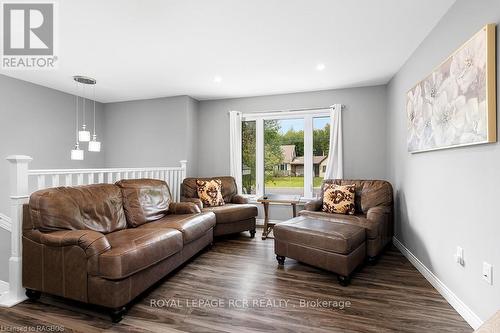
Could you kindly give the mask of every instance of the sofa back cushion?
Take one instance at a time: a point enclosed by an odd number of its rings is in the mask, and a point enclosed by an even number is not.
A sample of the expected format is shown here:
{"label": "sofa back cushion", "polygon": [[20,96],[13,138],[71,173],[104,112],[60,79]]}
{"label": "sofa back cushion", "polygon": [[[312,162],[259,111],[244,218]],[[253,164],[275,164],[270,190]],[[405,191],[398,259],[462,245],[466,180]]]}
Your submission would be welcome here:
{"label": "sofa back cushion", "polygon": [[91,185],[71,187],[62,187],[50,188],[34,192],[30,197],[29,203],[31,220],[35,228],[44,231],[71,230],[91,230],[103,233],[105,234],[126,228],[126,221],[123,207],[121,190],[116,186],[111,184],[98,184],[96,185]]}
{"label": "sofa back cushion", "polygon": [[237,193],[237,188],[236,183],[234,178],[229,176],[222,176],[220,177],[196,178],[185,178],[181,186],[181,196],[187,198],[199,198],[197,191],[197,180],[208,181],[218,179],[221,181],[221,190],[224,202],[229,204]]}
{"label": "sofa back cushion", "polygon": [[391,185],[389,182],[382,180],[357,180],[335,179],[328,179],[324,180],[324,184],[350,185],[352,184],[356,185],[355,194],[355,208],[356,212],[361,212],[365,215],[370,208],[380,206],[393,206],[393,190]]}
{"label": "sofa back cushion", "polygon": [[121,188],[123,199],[123,204],[128,225],[131,227],[136,227],[145,223],[157,220],[164,217],[168,213],[169,206],[172,201],[170,190],[166,182],[161,180],[153,179],[131,179],[129,180],[120,180],[115,184]]}

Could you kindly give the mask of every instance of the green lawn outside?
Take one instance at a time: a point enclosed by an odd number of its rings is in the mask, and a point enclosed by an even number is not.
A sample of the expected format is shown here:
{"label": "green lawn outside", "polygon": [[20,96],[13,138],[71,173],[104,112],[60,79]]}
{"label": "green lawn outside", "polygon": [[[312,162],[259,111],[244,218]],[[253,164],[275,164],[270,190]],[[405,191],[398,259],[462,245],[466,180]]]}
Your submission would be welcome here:
{"label": "green lawn outside", "polygon": [[[288,177],[275,177],[266,181],[265,186],[267,188],[293,187],[303,187],[304,185],[304,177],[295,177],[292,176]],[[313,186],[314,188],[320,187],[322,182],[323,178],[319,177],[314,177]]]}

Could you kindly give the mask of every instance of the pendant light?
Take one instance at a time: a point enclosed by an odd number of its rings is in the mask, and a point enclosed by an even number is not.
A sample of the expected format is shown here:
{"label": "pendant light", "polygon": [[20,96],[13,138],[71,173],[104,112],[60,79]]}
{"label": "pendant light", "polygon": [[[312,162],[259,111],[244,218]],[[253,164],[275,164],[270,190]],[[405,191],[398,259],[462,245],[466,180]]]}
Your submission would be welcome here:
{"label": "pendant light", "polygon": [[89,142],[90,140],[90,130],[89,132],[86,128],[85,117],[86,109],[85,100],[86,102],[85,93],[85,85],[82,86],[83,90],[83,109],[82,107],[83,113],[83,118],[82,116],[83,122],[82,127],[80,131],[78,133],[80,143],[81,142]]}
{"label": "pendant light", "polygon": [[84,150],[80,149],[79,147],[79,143],[76,143],[73,150],[71,150],[71,160],[84,160]]}
{"label": "pendant light", "polygon": [[[78,120],[78,89],[75,90],[77,90],[77,94],[75,96],[76,103],[75,114],[75,121],[76,125],[75,127],[76,139],[76,143],[74,147],[75,148],[71,150],[71,160],[83,160],[84,158],[84,152],[83,150],[79,148],[79,141]],[[76,88],[78,88],[78,84],[76,84]]]}
{"label": "pendant light", "polygon": [[96,122],[95,103],[95,83],[97,82],[94,82],[93,87],[93,131],[92,140],[89,142],[88,149],[91,152],[100,152],[101,148],[101,142],[97,141],[96,126]]}
{"label": "pendant light", "polygon": [[[84,150],[80,148],[80,142],[89,142],[88,150],[92,152],[99,152],[101,149],[101,143],[97,139],[96,128],[95,124],[96,120],[95,115],[95,88],[96,80],[92,78],[83,76],[73,76],[76,86],[76,143],[73,150],[71,152],[71,160],[84,160]],[[92,139],[90,131],[87,130],[85,122],[85,112],[86,104],[85,85],[92,85],[93,89],[93,114],[94,118],[93,121],[94,125]],[[79,130],[79,96],[80,85],[82,88],[82,104],[83,118],[82,116],[83,123],[81,129]]]}

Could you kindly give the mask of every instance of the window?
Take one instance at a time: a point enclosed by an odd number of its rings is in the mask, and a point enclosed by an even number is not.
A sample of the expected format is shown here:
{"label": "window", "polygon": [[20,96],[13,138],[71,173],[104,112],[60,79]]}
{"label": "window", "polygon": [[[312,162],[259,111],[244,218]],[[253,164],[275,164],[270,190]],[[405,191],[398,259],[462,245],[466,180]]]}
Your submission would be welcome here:
{"label": "window", "polygon": [[313,196],[318,197],[321,192],[321,185],[326,171],[329,151],[330,129],[330,117],[315,117],[313,120],[313,157],[314,171],[313,192]]}
{"label": "window", "polygon": [[243,193],[260,196],[266,194],[296,194],[306,198],[311,198],[318,195],[326,168],[329,145],[329,126],[330,122],[329,109],[311,111],[277,112],[272,113],[244,114],[242,125],[242,169]]}
{"label": "window", "polygon": [[243,121],[242,124],[242,194],[256,194],[256,121]]}
{"label": "window", "polygon": [[281,171],[287,171],[288,169],[288,165],[283,163],[284,164],[280,164],[278,169]]}
{"label": "window", "polygon": [[304,195],[304,119],[271,119],[269,120],[264,120],[264,157],[265,175],[264,194],[293,194]]}

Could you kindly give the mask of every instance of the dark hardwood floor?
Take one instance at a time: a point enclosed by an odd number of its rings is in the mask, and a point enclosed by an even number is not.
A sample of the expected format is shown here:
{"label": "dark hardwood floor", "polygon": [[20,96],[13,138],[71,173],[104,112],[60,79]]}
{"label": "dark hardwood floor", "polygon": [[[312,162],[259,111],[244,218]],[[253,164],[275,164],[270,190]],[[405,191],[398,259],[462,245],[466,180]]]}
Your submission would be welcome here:
{"label": "dark hardwood floor", "polygon": [[[88,307],[82,308],[72,303],[44,295],[38,302],[27,301],[9,309],[0,309],[0,331],[13,331],[18,328],[30,331],[30,327],[38,327],[39,331],[64,332],[283,332],[472,332],[471,328],[403,256],[393,247],[386,251],[375,266],[362,266],[354,275],[350,287],[340,287],[335,275],[287,259],[283,268],[278,268],[273,249],[273,240],[250,239],[246,234],[217,241],[213,248],[204,252],[153,288],[134,304],[119,324],[112,324],[105,313],[100,313]],[[318,300],[331,302],[322,307],[312,303]],[[236,302],[247,299],[248,305]]]}

